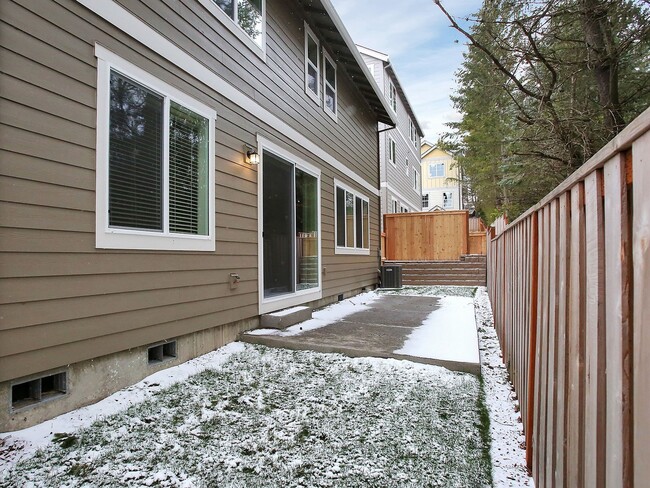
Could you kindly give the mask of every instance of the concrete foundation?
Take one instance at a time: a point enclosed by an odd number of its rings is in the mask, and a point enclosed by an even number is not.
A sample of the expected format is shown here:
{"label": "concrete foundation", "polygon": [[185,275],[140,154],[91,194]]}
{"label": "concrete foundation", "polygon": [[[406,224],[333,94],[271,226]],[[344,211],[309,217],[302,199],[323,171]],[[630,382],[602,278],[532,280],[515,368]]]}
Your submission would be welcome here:
{"label": "concrete foundation", "polygon": [[[86,405],[94,403],[125,387],[133,384],[156,372],[179,364],[209,352],[235,340],[241,332],[255,328],[259,323],[259,316],[249,319],[170,339],[177,341],[175,358],[152,364],[148,363],[148,351],[149,345],[130,349],[113,354],[73,364],[60,368],[17,380],[0,384],[0,432],[9,432],[29,427]],[[67,373],[67,393],[14,411],[11,405],[11,385],[62,371]]]}

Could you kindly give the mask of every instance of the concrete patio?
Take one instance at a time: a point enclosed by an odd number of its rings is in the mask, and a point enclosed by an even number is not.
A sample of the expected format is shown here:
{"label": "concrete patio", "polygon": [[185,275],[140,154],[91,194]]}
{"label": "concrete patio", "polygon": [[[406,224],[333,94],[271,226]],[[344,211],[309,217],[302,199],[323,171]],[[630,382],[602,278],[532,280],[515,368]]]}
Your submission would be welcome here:
{"label": "concrete patio", "polygon": [[[441,366],[456,371],[480,374],[480,366],[476,328],[472,309],[469,319],[465,313],[465,320],[447,320],[443,323],[435,324],[437,310],[441,310],[445,298],[397,295],[387,295],[377,292],[375,297],[362,305],[360,311],[354,311],[332,320],[327,317],[328,310],[341,304],[335,304],[322,311],[314,311],[314,319],[294,325],[285,330],[259,329],[242,334],[239,340],[249,343],[296,350],[310,350],[329,353],[339,353],[352,357],[372,357],[400,359]],[[406,341],[420,340],[413,334],[420,334],[423,327],[434,327],[418,345],[415,354],[405,347]],[[460,350],[472,352],[463,354],[459,361],[454,358],[453,351]],[[464,328],[463,334],[458,334],[458,328]],[[313,323],[322,319],[321,325]],[[445,349],[444,353],[435,352]]]}

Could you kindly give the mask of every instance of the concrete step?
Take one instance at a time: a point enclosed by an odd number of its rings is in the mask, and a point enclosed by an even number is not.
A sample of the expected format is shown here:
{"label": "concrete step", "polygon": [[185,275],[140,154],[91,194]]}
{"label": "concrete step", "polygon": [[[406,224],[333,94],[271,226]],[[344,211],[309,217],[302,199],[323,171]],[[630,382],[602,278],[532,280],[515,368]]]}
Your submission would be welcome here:
{"label": "concrete step", "polygon": [[283,329],[312,318],[312,308],[305,306],[298,306],[287,309],[261,315],[260,320],[260,328],[266,328]]}

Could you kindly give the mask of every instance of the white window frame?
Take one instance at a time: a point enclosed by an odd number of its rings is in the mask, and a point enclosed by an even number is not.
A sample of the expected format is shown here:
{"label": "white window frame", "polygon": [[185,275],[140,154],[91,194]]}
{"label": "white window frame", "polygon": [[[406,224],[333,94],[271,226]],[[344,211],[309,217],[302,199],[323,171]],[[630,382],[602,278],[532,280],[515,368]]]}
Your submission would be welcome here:
{"label": "white window frame", "polygon": [[392,198],[392,213],[399,213],[399,209],[401,205],[400,205],[399,201],[394,198]]}
{"label": "white window frame", "polygon": [[[229,16],[218,6],[211,0],[198,0],[213,16],[245,45],[256,55],[266,62],[266,0],[262,0],[262,29],[261,46],[256,43],[243,29],[236,21]],[[233,0],[235,3],[235,12],[237,12],[236,2],[239,0]]]}
{"label": "white window frame", "polygon": [[[305,91],[309,97],[313,100],[320,106],[321,100],[320,94],[321,88],[321,84],[320,49],[321,51],[320,41],[306,22],[304,22],[305,39],[304,40],[305,61],[304,65],[305,73]],[[317,93],[315,93],[309,88],[308,77],[308,69],[309,65],[313,65],[310,61],[308,55],[308,40],[310,36],[315,42],[317,46],[317,65],[313,67],[315,68],[317,77],[316,84]]]}
{"label": "white window frame", "polygon": [[[443,208],[446,209],[452,209],[454,205],[453,202],[453,193],[454,192],[450,191],[448,192],[444,192],[443,195]],[[447,196],[446,200],[445,196]]]}
{"label": "white window frame", "polygon": [[[339,106],[337,90],[337,86],[332,87],[327,80],[326,75],[326,66],[328,62],[333,66],[335,75],[335,84],[338,85],[337,74],[337,66],[332,57],[323,48],[323,70],[322,74],[323,86],[322,90],[323,110],[329,116],[336,122],[338,121],[338,110]],[[335,105],[335,111],[333,112],[329,109],[326,103],[326,89],[328,85],[334,91]]]}
{"label": "white window frame", "polygon": [[[445,163],[443,162],[430,162],[432,163],[428,163],[428,167],[427,169],[429,178],[444,178],[445,176],[446,170]],[[433,176],[431,175],[432,171],[431,172],[431,167],[436,166],[438,166],[441,165],[443,169],[443,175],[441,176]]]}
{"label": "white window frame", "polygon": [[411,141],[416,147],[417,145],[417,132],[414,124],[411,118],[409,118],[409,132]]}
{"label": "white window frame", "polygon": [[387,136],[388,144],[388,149],[387,147],[388,155],[388,160],[393,166],[397,167],[396,162],[397,153],[396,144],[395,140],[390,136]]}
{"label": "white window frame", "polygon": [[[334,240],[335,246],[335,254],[362,255],[370,255],[370,220],[371,218],[369,198],[363,194],[342,182],[340,180],[334,179],[334,220],[335,236]],[[340,188],[352,194],[355,199],[359,198],[368,204],[368,227],[367,234],[368,248],[363,248],[342,246],[338,246],[338,223],[336,219],[338,215],[337,188]],[[356,239],[356,205],[354,205],[354,216],[353,218],[355,226],[354,234]]]}
{"label": "white window frame", "polygon": [[388,88],[389,96],[388,95],[389,104],[392,110],[396,113],[397,113],[397,92],[394,83],[389,78],[389,84]]}
{"label": "white window frame", "polygon": [[[258,134],[257,138],[258,150],[262,164],[259,165],[258,174],[258,292],[259,301],[259,314],[267,313],[302,304],[308,302],[322,299],[322,275],[320,271],[323,262],[322,245],[322,231],[321,170],[279,145]],[[264,297],[264,245],[262,237],[263,229],[263,173],[264,169],[263,156],[265,151],[269,152],[292,164],[297,168],[317,178],[317,203],[319,268],[318,287],[297,291],[288,294],[270,298]]]}
{"label": "white window frame", "polygon": [[405,161],[405,173],[408,178],[409,175],[409,168],[410,166],[408,156],[406,156]]}
{"label": "white window frame", "polygon": [[418,171],[414,168],[413,171],[413,189],[417,192],[419,192],[420,188],[420,175]]}
{"label": "white window frame", "polygon": [[[425,193],[423,194],[422,195],[422,208],[425,209],[429,207],[430,194],[429,193]],[[426,198],[426,202],[425,204],[425,200]]]}
{"label": "white window frame", "polygon": [[[215,124],[217,116],[216,111],[97,44],[94,51],[97,58],[97,119],[96,142],[96,248],[119,249],[198,251],[215,251]],[[164,174],[163,195],[164,232],[135,229],[109,227],[108,211],[109,179],[110,76],[111,70],[118,72],[164,97],[163,132],[166,143],[163,149],[163,170]],[[208,235],[192,235],[169,232],[169,202],[168,159],[169,105],[173,101],[209,120],[208,180]]]}

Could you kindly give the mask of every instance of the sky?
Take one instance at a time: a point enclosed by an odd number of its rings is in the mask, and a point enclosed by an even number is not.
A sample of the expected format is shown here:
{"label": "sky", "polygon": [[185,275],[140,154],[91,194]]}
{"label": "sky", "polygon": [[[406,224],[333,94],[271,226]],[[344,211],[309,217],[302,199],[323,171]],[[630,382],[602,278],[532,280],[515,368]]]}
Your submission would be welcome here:
{"label": "sky", "polygon": [[[387,54],[427,139],[435,144],[440,134],[447,131],[445,123],[459,120],[459,114],[454,110],[450,97],[453,93],[455,85],[454,73],[463,61],[462,54],[466,49],[466,39],[449,26],[449,21],[431,0],[341,0],[331,0],[355,43]],[[462,18],[477,11],[482,4],[482,0],[448,0],[442,3],[453,16]]]}

